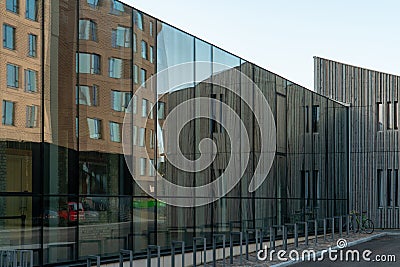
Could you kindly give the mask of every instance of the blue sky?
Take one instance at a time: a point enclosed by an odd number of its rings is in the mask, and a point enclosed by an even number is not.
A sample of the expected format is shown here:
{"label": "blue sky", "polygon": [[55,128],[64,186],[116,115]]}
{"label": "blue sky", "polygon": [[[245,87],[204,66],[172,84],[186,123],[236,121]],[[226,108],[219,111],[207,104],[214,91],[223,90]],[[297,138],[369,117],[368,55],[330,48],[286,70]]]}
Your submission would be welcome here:
{"label": "blue sky", "polygon": [[121,0],[124,2],[237,55],[308,88],[313,89],[313,56],[319,56],[350,64],[390,73],[400,75],[400,0],[384,0],[378,1],[362,0],[274,0],[251,0],[247,1],[229,0],[190,0]]}

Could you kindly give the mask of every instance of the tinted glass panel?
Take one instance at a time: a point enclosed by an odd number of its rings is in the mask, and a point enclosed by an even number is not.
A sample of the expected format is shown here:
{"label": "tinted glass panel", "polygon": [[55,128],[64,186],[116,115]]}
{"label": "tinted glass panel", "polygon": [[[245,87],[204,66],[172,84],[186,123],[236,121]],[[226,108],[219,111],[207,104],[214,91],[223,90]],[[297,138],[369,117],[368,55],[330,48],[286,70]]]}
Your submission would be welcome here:
{"label": "tinted glass panel", "polygon": [[29,19],[33,20],[37,20],[38,6],[38,0],[26,0],[26,18]]}
{"label": "tinted glass panel", "polygon": [[3,47],[6,48],[14,50],[15,48],[15,28],[9,25],[5,24],[3,24]]}
{"label": "tinted glass panel", "polygon": [[16,13],[18,13],[19,9],[18,2],[20,0],[6,0],[6,9],[9,11]]}

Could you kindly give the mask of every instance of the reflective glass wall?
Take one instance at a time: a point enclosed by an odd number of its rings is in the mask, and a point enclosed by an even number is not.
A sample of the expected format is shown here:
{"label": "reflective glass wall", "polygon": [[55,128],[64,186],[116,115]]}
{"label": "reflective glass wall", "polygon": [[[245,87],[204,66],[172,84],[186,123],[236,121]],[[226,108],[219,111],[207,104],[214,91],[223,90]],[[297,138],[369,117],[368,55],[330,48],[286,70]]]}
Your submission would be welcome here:
{"label": "reflective glass wall", "polygon": [[[0,248],[33,248],[36,265],[75,261],[96,253],[104,258],[117,256],[120,249],[132,249],[137,257],[143,257],[148,245],[158,244],[167,253],[172,240],[182,240],[191,245],[194,236],[205,236],[210,247],[213,234],[264,227],[276,224],[343,214],[347,211],[347,178],[348,126],[347,107],[321,96],[210,44],[117,1],[109,0],[54,0],[38,6],[38,20],[30,22],[38,37],[37,54],[26,67],[26,53],[21,53],[20,61],[11,60],[6,49],[0,56],[6,60],[1,69],[13,71],[7,64],[19,66],[20,86],[1,84],[3,121],[0,127]],[[161,194],[166,198],[183,198],[170,191],[160,189],[160,176],[178,185],[189,187],[205,185],[216,180],[224,174],[231,160],[239,160],[240,180],[224,197],[200,207],[176,207],[150,197],[146,192]],[[254,91],[260,89],[271,110],[276,128],[276,153],[266,179],[256,191],[250,192],[248,188],[261,159],[269,153],[260,145],[269,137],[261,134],[263,120],[257,120],[252,110],[263,103]],[[179,76],[186,82],[170,90],[162,88],[166,81],[154,75],[186,62],[194,63]],[[185,124],[176,138],[166,124],[167,116],[186,101],[193,101],[174,117],[198,117]],[[180,153],[196,168],[200,157],[213,161],[210,165],[196,172],[184,171],[169,160]],[[124,147],[123,136],[124,117],[129,112],[131,134],[128,147]],[[23,70],[37,68],[37,88],[30,85],[30,75],[22,76]],[[231,137],[247,132],[248,148]],[[245,127],[224,128],[223,123],[235,122],[237,117]],[[233,72],[240,72],[254,84],[236,78]],[[247,103],[227,87],[250,97]],[[134,167],[132,175],[125,160],[124,151]],[[193,195],[183,201],[200,201],[200,196]],[[213,141],[214,145],[201,146],[204,139]],[[204,106],[201,97],[214,100]],[[224,105],[230,107],[235,114],[226,112]],[[248,158],[247,164],[242,164],[241,158]],[[22,43],[16,47],[24,52]],[[177,139],[177,147],[170,140]]]}

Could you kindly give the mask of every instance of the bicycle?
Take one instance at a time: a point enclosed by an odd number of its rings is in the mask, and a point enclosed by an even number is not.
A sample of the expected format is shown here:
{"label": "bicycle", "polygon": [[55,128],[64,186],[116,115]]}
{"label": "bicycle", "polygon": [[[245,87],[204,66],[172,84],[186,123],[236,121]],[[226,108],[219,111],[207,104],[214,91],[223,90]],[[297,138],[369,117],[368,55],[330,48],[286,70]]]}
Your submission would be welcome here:
{"label": "bicycle", "polygon": [[[372,221],[366,216],[367,211],[363,211],[361,215],[358,211],[353,210],[353,211],[350,212],[351,215],[355,215],[356,217],[356,221],[357,227],[355,228],[354,229],[356,233],[361,232],[359,233],[363,233],[372,234],[374,231],[374,225]],[[351,231],[352,229],[353,231],[353,220],[351,220],[349,226]]]}

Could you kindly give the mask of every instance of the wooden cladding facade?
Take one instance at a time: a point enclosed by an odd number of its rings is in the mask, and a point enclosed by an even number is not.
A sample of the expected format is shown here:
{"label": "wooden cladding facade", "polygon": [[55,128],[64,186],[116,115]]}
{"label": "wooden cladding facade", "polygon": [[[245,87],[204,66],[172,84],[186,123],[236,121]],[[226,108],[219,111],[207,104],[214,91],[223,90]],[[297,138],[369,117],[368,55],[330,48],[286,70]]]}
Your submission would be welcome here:
{"label": "wooden cladding facade", "polygon": [[321,58],[314,57],[314,83],[315,91],[328,97],[351,105],[350,112],[350,169],[349,184],[350,210],[367,211],[367,216],[371,218],[378,228],[400,228],[399,177],[398,176],[399,162],[398,102],[398,97],[400,82],[400,77],[393,75],[345,64]]}

